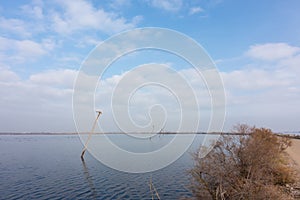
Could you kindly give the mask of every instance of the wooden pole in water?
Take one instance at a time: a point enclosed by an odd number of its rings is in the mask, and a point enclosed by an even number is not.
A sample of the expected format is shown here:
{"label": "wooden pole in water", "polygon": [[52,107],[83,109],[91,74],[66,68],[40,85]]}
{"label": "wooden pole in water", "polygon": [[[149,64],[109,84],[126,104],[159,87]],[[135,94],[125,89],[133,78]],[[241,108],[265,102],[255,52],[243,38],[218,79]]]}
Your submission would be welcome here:
{"label": "wooden pole in water", "polygon": [[94,122],[90,133],[89,134],[84,146],[84,150],[83,148],[81,155],[81,159],[84,160],[84,156],[86,149],[87,151],[87,146],[92,134],[93,134],[94,130],[96,126],[97,121],[99,117],[102,113],[101,111],[96,111],[98,114]]}
{"label": "wooden pole in water", "polygon": [[153,192],[154,192],[158,200],[160,200],[160,198],[159,194],[154,185],[152,181],[152,175],[151,175],[149,183],[150,191],[151,192],[152,200],[154,200],[154,197]]}

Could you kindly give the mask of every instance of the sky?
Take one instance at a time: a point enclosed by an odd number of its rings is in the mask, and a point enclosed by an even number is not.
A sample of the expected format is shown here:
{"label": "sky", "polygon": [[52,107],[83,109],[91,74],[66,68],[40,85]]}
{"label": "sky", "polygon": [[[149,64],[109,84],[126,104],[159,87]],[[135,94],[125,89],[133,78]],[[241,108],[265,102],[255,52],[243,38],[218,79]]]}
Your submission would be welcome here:
{"label": "sky", "polygon": [[[87,0],[43,1],[37,0],[21,1],[1,1],[0,8],[0,132],[75,132],[76,127],[73,117],[72,104],[73,86],[83,61],[96,46],[116,34],[136,28],[151,27],[158,27],[170,29],[180,32],[193,39],[201,45],[214,61],[223,81],[226,98],[226,116],[224,124],[224,131],[229,131],[236,123],[241,123],[270,128],[276,131],[300,131],[300,97],[300,0],[271,0],[257,1],[247,0],[243,1],[233,0],[193,0],[189,1],[177,0],[119,0],[113,1],[107,0],[97,1]],[[200,102],[202,125],[199,131],[207,128],[210,116],[208,94],[203,88],[203,81],[189,64],[168,53],[148,50],[141,52],[135,52],[122,58],[112,66],[100,80],[95,95],[95,106],[105,111],[100,125],[106,132],[119,130],[114,120],[110,105],[110,97],[114,88],[127,72],[140,65],[151,63],[161,64],[170,67],[187,78],[197,94],[198,98],[203,100],[203,106]],[[161,120],[167,120],[165,130],[175,131],[179,118],[178,113],[171,113],[179,106],[175,98],[163,88],[151,86],[137,91],[130,101],[136,104],[132,106],[131,117],[142,126],[146,124],[160,130]],[[158,104],[164,105],[168,119],[158,118],[149,125],[149,109]],[[139,78],[145,78],[142,73]]]}

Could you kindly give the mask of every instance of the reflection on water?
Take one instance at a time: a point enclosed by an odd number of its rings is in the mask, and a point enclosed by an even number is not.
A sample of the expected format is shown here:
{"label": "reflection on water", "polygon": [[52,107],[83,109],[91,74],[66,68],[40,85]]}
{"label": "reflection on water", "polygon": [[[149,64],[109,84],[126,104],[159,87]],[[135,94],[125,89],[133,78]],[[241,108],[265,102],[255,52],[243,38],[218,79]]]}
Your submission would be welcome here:
{"label": "reflection on water", "polygon": [[92,194],[93,199],[96,199],[97,198],[97,194],[96,189],[91,176],[90,177],[89,171],[84,160],[85,159],[81,159],[83,168],[84,175],[89,187]]}
{"label": "reflection on water", "polygon": [[[0,199],[151,199],[151,192],[149,189],[149,180],[152,175],[152,181],[159,194],[162,199],[178,199],[184,196],[191,196],[187,187],[189,183],[189,178],[186,172],[192,166],[191,155],[187,152],[177,161],[165,168],[151,173],[135,174],[127,173],[114,170],[102,164],[91,156],[87,151],[84,162],[81,161],[80,156],[82,145],[77,135],[49,136],[26,136],[0,136]],[[200,143],[202,136],[197,136],[198,139],[190,151],[194,151],[196,146]],[[152,138],[152,142],[149,147],[155,146]],[[119,136],[113,136],[116,141]],[[123,140],[119,145],[125,145]],[[128,145],[133,148],[129,141]],[[159,138],[164,138],[164,135]]]}

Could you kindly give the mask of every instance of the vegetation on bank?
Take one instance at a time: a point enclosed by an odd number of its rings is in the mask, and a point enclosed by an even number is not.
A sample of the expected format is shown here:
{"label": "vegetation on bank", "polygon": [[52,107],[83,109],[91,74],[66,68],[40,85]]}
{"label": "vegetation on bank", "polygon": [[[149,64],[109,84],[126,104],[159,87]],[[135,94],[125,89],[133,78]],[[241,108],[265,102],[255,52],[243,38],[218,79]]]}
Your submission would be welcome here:
{"label": "vegetation on bank", "polygon": [[193,169],[189,171],[192,178],[191,186],[191,191],[196,199],[211,199],[215,200],[232,199],[283,199],[293,199],[292,195],[287,187],[296,181],[295,177],[295,172],[285,151],[291,144],[290,138],[284,137],[279,137],[273,133],[270,129],[251,127],[247,125],[239,125],[234,128],[234,132],[243,133],[242,135],[222,135],[220,139],[209,153],[203,158],[199,158],[199,152],[194,154],[195,165]]}

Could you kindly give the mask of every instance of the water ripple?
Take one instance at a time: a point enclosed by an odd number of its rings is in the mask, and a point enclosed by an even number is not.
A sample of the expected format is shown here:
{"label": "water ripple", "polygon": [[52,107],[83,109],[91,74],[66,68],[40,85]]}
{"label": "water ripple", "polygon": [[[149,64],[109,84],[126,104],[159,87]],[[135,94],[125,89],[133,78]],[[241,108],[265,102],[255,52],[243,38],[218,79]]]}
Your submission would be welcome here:
{"label": "water ripple", "polygon": [[181,197],[191,195],[186,187],[190,181],[185,171],[193,164],[187,154],[181,158],[170,166],[161,170],[152,173],[138,174],[132,174],[119,172],[103,165],[88,154],[86,154],[86,163],[82,163],[79,157],[82,145],[76,136],[0,136],[0,199],[52,199],[99,199],[103,200],[114,199],[151,199],[151,194],[149,188],[150,176],[162,199],[178,199]]}

